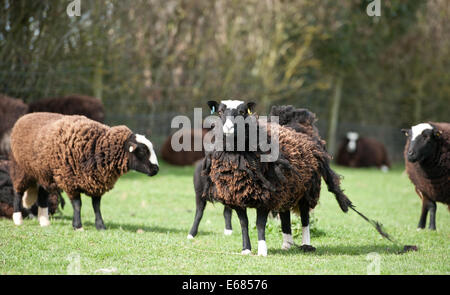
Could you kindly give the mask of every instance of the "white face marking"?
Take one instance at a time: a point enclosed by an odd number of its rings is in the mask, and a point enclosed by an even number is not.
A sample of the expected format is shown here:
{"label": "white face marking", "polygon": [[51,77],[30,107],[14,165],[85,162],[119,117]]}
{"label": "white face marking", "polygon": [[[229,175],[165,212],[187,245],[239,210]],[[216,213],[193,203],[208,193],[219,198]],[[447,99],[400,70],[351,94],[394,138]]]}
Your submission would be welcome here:
{"label": "white face marking", "polygon": [[426,123],[422,123],[417,125],[416,125],[412,127],[412,137],[411,142],[413,139],[414,141],[416,137],[422,134],[423,131],[428,129],[432,130],[433,128],[430,124]]}
{"label": "white face marking", "polygon": [[232,121],[230,120],[232,119],[227,118],[225,124],[223,126],[223,132],[225,135],[229,135],[234,133],[234,125]]}
{"label": "white face marking", "polygon": [[244,101],[238,100],[224,100],[220,102],[222,103],[229,109],[236,109],[239,105],[244,103]]}
{"label": "white face marking", "polygon": [[354,152],[356,149],[356,141],[358,140],[359,136],[359,134],[355,132],[348,132],[347,134],[347,138],[349,141],[347,146],[347,150],[350,152]]}
{"label": "white face marking", "polygon": [[302,245],[310,245],[310,232],[309,225],[305,227],[302,227]]}
{"label": "white face marking", "polygon": [[259,240],[258,243],[258,256],[265,256],[263,257],[267,256],[267,245],[265,240]]}
{"label": "white face marking", "polygon": [[154,152],[152,143],[144,136],[142,135],[136,134],[136,141],[143,144],[147,146],[150,152],[150,157],[149,159],[152,164],[160,166],[158,164],[157,156],[156,158],[156,153]]}

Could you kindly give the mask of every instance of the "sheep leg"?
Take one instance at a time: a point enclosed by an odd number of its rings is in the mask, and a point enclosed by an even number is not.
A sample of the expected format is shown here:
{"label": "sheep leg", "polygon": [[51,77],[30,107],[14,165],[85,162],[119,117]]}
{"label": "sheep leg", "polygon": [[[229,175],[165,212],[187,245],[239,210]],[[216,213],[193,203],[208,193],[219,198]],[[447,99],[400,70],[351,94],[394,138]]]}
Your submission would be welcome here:
{"label": "sheep leg", "polygon": [[283,239],[282,250],[286,250],[290,249],[293,244],[294,246],[294,243],[291,230],[291,224],[290,211],[284,211],[286,212],[281,212],[279,213],[281,222],[282,233]]}
{"label": "sheep leg", "polygon": [[193,225],[187,237],[188,239],[192,239],[197,235],[198,231],[199,224],[202,218],[203,214],[206,204],[206,200],[202,199],[200,195],[197,192],[196,197],[196,211]]}
{"label": "sheep leg", "polygon": [[14,192],[13,209],[13,218],[14,224],[18,226],[23,224],[23,219],[21,210],[22,206],[21,207],[22,201],[23,193]]}
{"label": "sheep leg", "polygon": [[81,209],[82,203],[81,198],[79,193],[74,193],[76,194],[69,194],[71,201],[73,209],[73,222],[72,222],[74,230],[78,230],[81,231],[83,230],[82,226],[81,217]]}
{"label": "sheep leg", "polygon": [[103,219],[101,213],[100,207],[101,201],[101,197],[97,196],[93,197],[92,198],[92,205],[94,210],[95,216],[95,221],[96,229],[99,230],[105,230],[106,228],[104,224]]}
{"label": "sheep leg", "polygon": [[224,206],[223,217],[224,215],[225,224],[224,235],[231,235],[232,233],[232,225],[231,221],[232,215],[232,210],[230,207],[226,206]]}
{"label": "sheep leg", "polygon": [[424,197],[420,192],[419,195],[421,197],[422,201],[422,208],[418,226],[417,230],[421,230],[425,228],[426,224],[427,217],[429,209],[429,202],[428,198]]}
{"label": "sheep leg", "polygon": [[251,245],[248,232],[248,219],[246,209],[240,208],[235,208],[235,210],[238,216],[241,225],[242,237],[243,243],[242,254],[245,255],[251,254]]}
{"label": "sheep leg", "polygon": [[38,196],[37,200],[38,208],[38,219],[40,226],[44,227],[50,225],[48,210],[48,192],[43,188],[39,185],[38,192]]}
{"label": "sheep leg", "polygon": [[316,250],[316,248],[310,245],[310,231],[309,224],[310,220],[309,211],[309,205],[304,199],[302,200],[301,200],[299,205],[301,221],[302,225],[302,245],[300,248],[305,252],[311,252]]}
{"label": "sheep leg", "polygon": [[432,230],[436,230],[436,223],[435,219],[436,217],[436,213],[437,207],[435,202],[430,200],[429,204],[430,218],[429,229]]}
{"label": "sheep leg", "polygon": [[257,208],[257,216],[256,223],[258,234],[258,256],[267,256],[267,245],[265,239],[265,231],[269,210],[268,210],[264,208]]}

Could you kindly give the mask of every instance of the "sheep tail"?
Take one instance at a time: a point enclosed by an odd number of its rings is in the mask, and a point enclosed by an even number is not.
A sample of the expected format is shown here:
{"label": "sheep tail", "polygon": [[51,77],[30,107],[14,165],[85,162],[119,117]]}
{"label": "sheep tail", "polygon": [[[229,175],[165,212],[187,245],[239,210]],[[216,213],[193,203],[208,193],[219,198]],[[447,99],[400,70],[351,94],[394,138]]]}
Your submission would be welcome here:
{"label": "sheep tail", "polygon": [[319,159],[320,167],[320,171],[322,176],[327,184],[328,190],[334,194],[339,205],[343,212],[348,212],[348,207],[354,211],[365,220],[371,224],[377,231],[381,236],[396,244],[396,243],[392,238],[383,228],[382,224],[377,221],[370,219],[356,209],[355,207],[349,199],[344,193],[340,187],[340,177],[330,168],[328,159]]}
{"label": "sheep tail", "polygon": [[343,212],[348,212],[348,208],[353,205],[349,199],[344,193],[340,187],[340,177],[330,168],[328,159],[323,158],[319,158],[319,164],[320,173],[327,184],[328,190],[334,194],[339,205]]}

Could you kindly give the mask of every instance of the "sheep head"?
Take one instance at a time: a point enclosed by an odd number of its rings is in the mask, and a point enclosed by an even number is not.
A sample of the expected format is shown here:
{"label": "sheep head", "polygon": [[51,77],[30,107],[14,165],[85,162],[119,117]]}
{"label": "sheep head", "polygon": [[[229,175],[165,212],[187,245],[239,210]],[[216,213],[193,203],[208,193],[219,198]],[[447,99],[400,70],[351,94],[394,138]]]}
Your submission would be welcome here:
{"label": "sheep head", "polygon": [[145,136],[137,134],[132,134],[125,144],[126,152],[129,153],[128,168],[139,172],[144,173],[150,176],[157,174],[159,167],[157,157],[152,144]]}
{"label": "sheep head", "polygon": [[235,134],[236,126],[235,120],[239,117],[245,120],[248,116],[254,116],[254,109],[256,104],[253,102],[246,102],[239,100],[224,100],[219,103],[215,101],[208,101],[208,105],[210,108],[212,114],[217,112],[222,122],[223,129],[222,129],[225,136],[230,136]]}
{"label": "sheep head", "polygon": [[414,126],[410,129],[401,129],[409,139],[409,146],[407,152],[407,158],[409,162],[422,162],[430,158],[434,155],[436,151],[439,146],[439,142],[443,133],[436,128],[436,127],[428,123],[422,123]]}

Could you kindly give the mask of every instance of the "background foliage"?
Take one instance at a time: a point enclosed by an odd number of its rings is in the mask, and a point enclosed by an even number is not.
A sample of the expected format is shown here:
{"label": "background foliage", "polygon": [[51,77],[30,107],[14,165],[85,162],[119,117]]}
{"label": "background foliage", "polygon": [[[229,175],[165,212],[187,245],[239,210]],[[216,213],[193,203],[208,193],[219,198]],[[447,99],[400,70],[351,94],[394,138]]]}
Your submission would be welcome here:
{"label": "background foliage", "polygon": [[192,108],[202,106],[207,99],[240,98],[257,101],[260,114],[266,114],[272,104],[291,104],[310,109],[318,115],[321,133],[332,145],[348,129],[364,131],[367,135],[384,139],[394,158],[399,158],[403,141],[398,129],[426,120],[448,121],[450,96],[450,3],[445,0],[382,0],[381,17],[370,17],[365,13],[369,0],[334,1],[292,0],[216,0],[139,0],[127,1],[115,0],[81,1],[81,16],[69,17],[65,11],[70,1],[1,0],[0,5],[0,92],[29,101],[45,97],[76,93],[95,95],[106,104],[108,124],[124,123],[151,135],[159,143],[170,131],[170,118],[176,114],[192,115]]}

